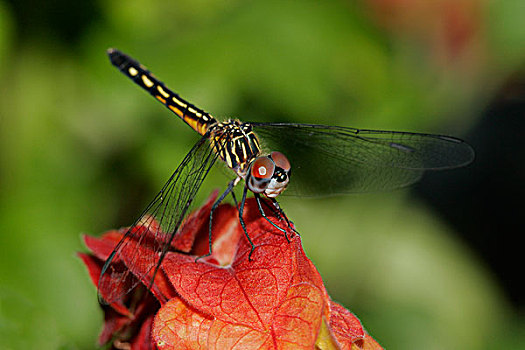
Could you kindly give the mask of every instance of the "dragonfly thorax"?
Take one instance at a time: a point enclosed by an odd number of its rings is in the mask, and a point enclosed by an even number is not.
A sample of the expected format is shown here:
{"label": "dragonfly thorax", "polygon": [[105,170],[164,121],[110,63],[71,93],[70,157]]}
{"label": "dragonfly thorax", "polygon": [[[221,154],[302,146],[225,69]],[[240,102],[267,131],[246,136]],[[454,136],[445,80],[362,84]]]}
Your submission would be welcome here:
{"label": "dragonfly thorax", "polygon": [[288,160],[284,154],[275,151],[266,156],[260,156],[261,151],[258,139],[252,128],[251,124],[247,123],[243,123],[237,120],[228,120],[228,121],[216,124],[212,126],[210,138],[213,146],[220,157],[230,168],[236,172],[238,176],[244,179],[248,188],[255,193],[263,193],[267,196],[273,198],[277,196],[285,189],[289,182],[290,164]]}
{"label": "dragonfly thorax", "polygon": [[259,141],[250,124],[241,122],[237,120],[229,120],[227,121],[218,123],[212,127],[210,138],[212,145],[222,160],[226,163],[228,167],[235,171],[240,177],[245,178],[249,167],[253,160],[259,156],[261,151]]}

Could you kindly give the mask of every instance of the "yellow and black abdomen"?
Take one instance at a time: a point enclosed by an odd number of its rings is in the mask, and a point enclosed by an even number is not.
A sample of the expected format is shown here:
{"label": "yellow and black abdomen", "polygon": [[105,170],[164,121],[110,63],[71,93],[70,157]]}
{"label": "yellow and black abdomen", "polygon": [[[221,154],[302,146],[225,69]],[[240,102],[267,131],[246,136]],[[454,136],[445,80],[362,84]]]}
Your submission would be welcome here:
{"label": "yellow and black abdomen", "polygon": [[160,81],[155,78],[148,70],[148,69],[130,57],[116,49],[109,49],[107,52],[112,64],[137,84],[147,91],[190,126],[193,129],[203,136],[211,126],[217,123],[216,119],[206,112],[186,101],[169,89]]}

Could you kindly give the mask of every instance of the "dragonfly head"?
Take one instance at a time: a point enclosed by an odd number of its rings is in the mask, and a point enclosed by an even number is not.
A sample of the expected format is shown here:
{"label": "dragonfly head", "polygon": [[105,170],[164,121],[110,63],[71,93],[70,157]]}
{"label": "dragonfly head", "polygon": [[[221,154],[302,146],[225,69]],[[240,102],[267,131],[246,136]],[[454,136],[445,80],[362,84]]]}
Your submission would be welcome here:
{"label": "dragonfly head", "polygon": [[262,193],[271,198],[278,196],[287,187],[289,180],[291,167],[289,162],[285,155],[279,152],[275,151],[269,154],[269,155],[256,158],[250,165],[246,181],[248,188],[255,193]]}

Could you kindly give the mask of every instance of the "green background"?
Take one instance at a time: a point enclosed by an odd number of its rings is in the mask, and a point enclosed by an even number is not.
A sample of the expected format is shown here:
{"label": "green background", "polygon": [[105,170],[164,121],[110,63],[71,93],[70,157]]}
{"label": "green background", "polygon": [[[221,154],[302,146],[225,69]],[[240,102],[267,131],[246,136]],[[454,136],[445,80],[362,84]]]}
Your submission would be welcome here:
{"label": "green background", "polygon": [[[191,130],[113,68],[104,53],[108,47],[116,47],[140,60],[171,88],[216,117],[237,117],[243,120],[305,122],[369,128],[442,133],[463,137],[473,128],[492,95],[525,59],[524,5],[521,0],[489,1],[294,1],[158,1],[132,0],[124,2],[0,1],[0,349],[93,349],[103,320],[95,289],[75,252],[84,250],[80,233],[98,234],[108,229],[129,225],[163,184],[198,137]],[[524,315],[512,307],[489,269],[445,220],[408,190],[387,193],[364,194],[320,199],[282,198],[281,203],[301,233],[306,252],[320,270],[331,296],[358,315],[369,332],[388,349],[525,349]],[[201,203],[213,188],[225,188],[225,177],[207,178],[195,203]]]}

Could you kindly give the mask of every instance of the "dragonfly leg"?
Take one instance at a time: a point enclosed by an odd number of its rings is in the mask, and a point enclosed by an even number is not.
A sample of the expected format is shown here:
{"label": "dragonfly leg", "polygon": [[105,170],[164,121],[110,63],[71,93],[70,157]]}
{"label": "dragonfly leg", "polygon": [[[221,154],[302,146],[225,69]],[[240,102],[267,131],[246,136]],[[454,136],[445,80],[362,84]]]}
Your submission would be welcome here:
{"label": "dragonfly leg", "polygon": [[[261,199],[259,194],[254,194],[256,201],[257,202],[259,211],[264,219],[265,219],[276,228],[282,232],[283,232],[285,237],[289,243],[290,241],[286,233],[286,230],[280,227],[276,224],[271,221],[266,215],[262,207],[261,203]],[[281,215],[277,212],[274,210],[276,209],[269,207],[278,215],[279,219],[282,219]]]}
{"label": "dragonfly leg", "polygon": [[251,245],[251,249],[248,258],[249,261],[251,261],[251,256],[255,248],[255,246],[252,241],[246,229],[245,223],[243,219],[243,214],[245,203],[246,200],[248,187],[246,186],[245,185],[243,192],[241,203],[239,207],[239,220],[244,232],[246,237]]}
{"label": "dragonfly leg", "polygon": [[224,199],[230,192],[233,193],[233,190],[234,186],[239,182],[235,179],[231,181],[230,181],[227,188],[226,189],[221,195],[214,203],[211,208],[210,212],[209,221],[209,251],[207,254],[200,256],[195,259],[196,263],[199,259],[212,255],[212,230],[213,216],[214,212],[216,209]]}
{"label": "dragonfly leg", "polygon": [[284,219],[281,214],[280,211],[279,212],[275,206],[273,206],[269,205],[266,200],[261,200],[262,204],[268,208],[273,214],[274,215],[280,220],[284,220]]}
{"label": "dragonfly leg", "polygon": [[294,228],[293,228],[291,223],[290,221],[280,206],[278,202],[275,198],[269,198],[272,202],[273,205],[276,211],[277,209],[278,213],[280,213],[279,217],[284,219],[286,221],[288,228],[292,230],[295,233],[299,235],[300,235],[298,231]]}
{"label": "dragonfly leg", "polygon": [[231,192],[231,193],[234,203],[235,207],[237,208],[239,207],[239,203],[238,202],[234,191]]}

